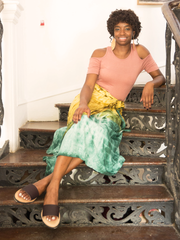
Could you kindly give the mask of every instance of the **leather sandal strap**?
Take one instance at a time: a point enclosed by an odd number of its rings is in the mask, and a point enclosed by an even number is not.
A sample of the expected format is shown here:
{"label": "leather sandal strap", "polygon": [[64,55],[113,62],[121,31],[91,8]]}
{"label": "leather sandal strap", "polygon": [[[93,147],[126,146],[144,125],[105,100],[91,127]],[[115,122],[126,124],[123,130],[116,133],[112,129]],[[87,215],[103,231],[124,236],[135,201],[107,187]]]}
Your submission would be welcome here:
{"label": "leather sandal strap", "polygon": [[21,189],[26,192],[31,198],[32,201],[33,199],[38,197],[39,195],[39,193],[37,189],[33,184],[30,184],[26,186]]}
{"label": "leather sandal strap", "polygon": [[43,216],[55,216],[59,217],[59,206],[58,205],[54,205],[50,204],[48,205],[44,205],[43,208]]}

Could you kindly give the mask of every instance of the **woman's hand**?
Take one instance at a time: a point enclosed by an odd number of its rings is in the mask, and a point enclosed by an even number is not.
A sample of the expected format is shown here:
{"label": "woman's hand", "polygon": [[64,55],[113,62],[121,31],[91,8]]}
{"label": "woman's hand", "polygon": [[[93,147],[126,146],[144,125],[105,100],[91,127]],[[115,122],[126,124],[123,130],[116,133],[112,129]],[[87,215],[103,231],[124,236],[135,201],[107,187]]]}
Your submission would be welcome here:
{"label": "woman's hand", "polygon": [[87,113],[87,116],[90,117],[91,112],[87,104],[80,104],[78,108],[76,110],[73,116],[73,119],[74,123],[78,123],[79,120],[80,122],[83,113],[85,113],[83,112]]}
{"label": "woman's hand", "polygon": [[150,82],[147,82],[143,90],[142,95],[140,102],[144,101],[143,102],[144,109],[145,107],[147,110],[152,107],[150,106],[153,104],[154,98],[154,84],[151,80]]}

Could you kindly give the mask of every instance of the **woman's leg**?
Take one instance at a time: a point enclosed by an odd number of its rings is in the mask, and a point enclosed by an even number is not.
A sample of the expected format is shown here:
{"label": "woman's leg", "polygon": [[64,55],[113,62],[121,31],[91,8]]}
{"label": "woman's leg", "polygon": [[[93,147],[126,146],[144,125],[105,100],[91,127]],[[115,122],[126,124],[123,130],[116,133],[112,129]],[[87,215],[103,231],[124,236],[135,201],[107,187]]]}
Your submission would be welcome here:
{"label": "woman's leg", "polygon": [[[71,157],[63,156],[58,156],[54,169],[51,180],[46,190],[46,193],[44,201],[44,205],[49,204],[51,204],[58,205],[58,201],[59,185],[62,178],[65,174],[67,171],[67,170],[71,163],[72,159]],[[57,217],[53,216],[46,216],[46,217],[49,221],[54,220],[56,220]],[[79,164],[83,162],[81,159],[79,162]]]}
{"label": "woman's leg", "polygon": [[[40,196],[44,191],[45,191],[48,185],[51,180],[53,173],[51,173],[51,174],[38,181],[33,184],[34,185],[35,185],[38,190]],[[81,163],[84,162],[79,158],[71,158],[71,161],[64,175],[65,175],[71,171],[75,168]],[[19,196],[24,199],[27,200],[31,200],[30,196],[24,191],[20,191]]]}

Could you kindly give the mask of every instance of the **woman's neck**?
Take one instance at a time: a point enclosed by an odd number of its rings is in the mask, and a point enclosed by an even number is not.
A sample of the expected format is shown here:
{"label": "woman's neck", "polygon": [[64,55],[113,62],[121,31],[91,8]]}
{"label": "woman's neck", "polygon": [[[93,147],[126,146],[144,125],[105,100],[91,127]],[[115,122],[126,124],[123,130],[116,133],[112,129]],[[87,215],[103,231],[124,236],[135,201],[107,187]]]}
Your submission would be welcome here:
{"label": "woman's neck", "polygon": [[130,44],[126,46],[122,46],[116,45],[115,49],[113,51],[116,56],[121,59],[127,58],[128,54],[129,55],[131,51],[131,44]]}

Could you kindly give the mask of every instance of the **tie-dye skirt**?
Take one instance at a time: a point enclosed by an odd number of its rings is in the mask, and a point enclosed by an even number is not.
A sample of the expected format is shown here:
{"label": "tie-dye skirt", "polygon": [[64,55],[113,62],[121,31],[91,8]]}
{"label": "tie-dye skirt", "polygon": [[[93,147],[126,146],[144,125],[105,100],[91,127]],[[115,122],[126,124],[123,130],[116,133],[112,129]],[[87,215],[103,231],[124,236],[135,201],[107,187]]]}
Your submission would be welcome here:
{"label": "tie-dye skirt", "polygon": [[87,166],[102,174],[109,175],[115,175],[121,167],[125,160],[120,154],[119,147],[122,137],[123,131],[125,128],[125,123],[123,117],[121,116],[124,103],[125,102],[119,101],[103,88],[96,84],[90,101],[88,105],[91,111],[91,115],[89,118],[85,113],[77,124],[72,121],[73,114],[79,105],[80,95],[77,96],[72,103],[69,110],[67,127],[64,127],[57,130],[54,135],[52,144],[47,151],[47,154],[53,154],[53,156],[47,156],[42,159],[47,162],[46,172],[46,176],[53,172],[57,156],[61,155],[79,158],[85,162]]}

